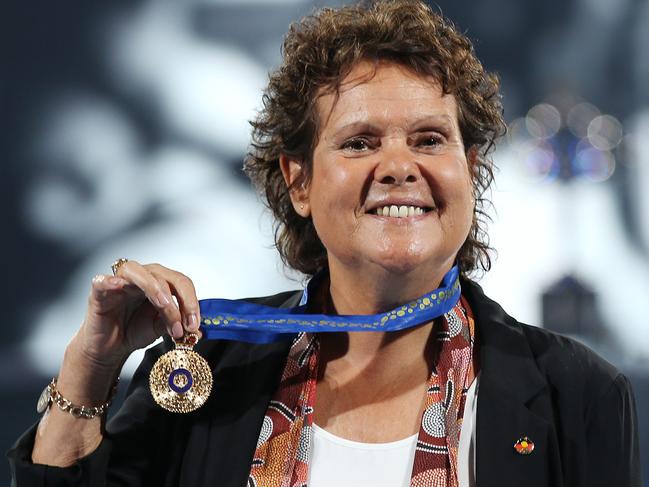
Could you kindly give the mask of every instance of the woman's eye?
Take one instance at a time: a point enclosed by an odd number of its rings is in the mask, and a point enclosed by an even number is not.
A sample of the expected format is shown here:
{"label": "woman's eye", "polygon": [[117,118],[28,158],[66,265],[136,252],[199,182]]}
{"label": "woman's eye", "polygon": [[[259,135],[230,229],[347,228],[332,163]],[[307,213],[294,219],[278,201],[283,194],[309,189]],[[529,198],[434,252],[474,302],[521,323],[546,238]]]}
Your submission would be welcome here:
{"label": "woman's eye", "polygon": [[349,150],[357,152],[363,151],[369,149],[369,144],[367,140],[360,138],[354,138],[356,139],[351,139],[347,141],[343,144],[343,149]]}
{"label": "woman's eye", "polygon": [[427,147],[435,147],[440,145],[443,143],[443,139],[441,136],[437,135],[430,135],[432,136],[427,136],[421,139],[420,144],[421,145]]}

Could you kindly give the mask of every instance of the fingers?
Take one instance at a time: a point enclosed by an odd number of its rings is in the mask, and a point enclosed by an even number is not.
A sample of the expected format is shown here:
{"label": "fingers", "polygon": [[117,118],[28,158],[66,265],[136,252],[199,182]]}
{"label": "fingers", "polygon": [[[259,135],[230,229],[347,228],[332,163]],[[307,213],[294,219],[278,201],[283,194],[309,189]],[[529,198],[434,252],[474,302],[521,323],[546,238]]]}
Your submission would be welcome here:
{"label": "fingers", "polygon": [[92,278],[91,297],[94,297],[96,299],[100,299],[106,295],[109,291],[117,287],[117,281],[121,281],[121,278],[100,274],[97,275]]}
{"label": "fingers", "polygon": [[151,276],[156,280],[160,290],[160,295],[157,297],[159,302],[157,306],[159,315],[163,320],[166,323],[167,333],[176,338],[181,338],[184,334],[182,323],[182,317],[180,311],[171,297],[172,295],[170,287],[168,283],[154,275]]}
{"label": "fingers", "polygon": [[115,291],[122,289],[128,282],[119,277],[99,274],[93,277],[89,299],[90,302],[94,302],[98,312],[103,314],[119,304],[121,297]]}
{"label": "fingers", "polygon": [[181,273],[172,270],[158,264],[153,264],[146,266],[154,276],[168,284],[171,293],[177,298],[179,307],[182,317],[182,325],[184,330],[191,332],[195,332],[199,330],[200,316],[200,310],[195,288],[192,281],[188,277]]}
{"label": "fingers", "polygon": [[[182,337],[185,331],[195,332],[199,330],[200,314],[198,301],[193,283],[187,276],[158,264],[142,265],[134,261],[128,261],[119,268],[117,277],[132,283],[140,289],[156,309],[166,323],[167,330],[170,335],[176,338]],[[177,300],[177,304],[173,301],[174,296]]]}
{"label": "fingers", "polygon": [[167,332],[173,337],[178,338],[183,336],[182,316],[180,311],[173,300],[171,290],[169,285],[164,278],[159,278],[151,273],[146,267],[135,261],[130,260],[120,266],[117,276],[135,285],[141,291],[162,317],[166,325]]}

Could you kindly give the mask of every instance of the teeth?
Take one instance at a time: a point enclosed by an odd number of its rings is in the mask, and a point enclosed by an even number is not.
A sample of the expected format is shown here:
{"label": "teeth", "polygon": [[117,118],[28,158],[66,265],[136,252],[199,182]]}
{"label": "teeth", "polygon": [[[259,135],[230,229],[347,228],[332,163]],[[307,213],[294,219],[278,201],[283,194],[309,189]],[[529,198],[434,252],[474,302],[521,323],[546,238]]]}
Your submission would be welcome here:
{"label": "teeth", "polygon": [[392,205],[380,207],[376,209],[376,214],[380,216],[387,216],[391,217],[400,218],[416,216],[422,215],[427,211],[422,208],[414,206],[409,206],[403,205],[401,206]]}

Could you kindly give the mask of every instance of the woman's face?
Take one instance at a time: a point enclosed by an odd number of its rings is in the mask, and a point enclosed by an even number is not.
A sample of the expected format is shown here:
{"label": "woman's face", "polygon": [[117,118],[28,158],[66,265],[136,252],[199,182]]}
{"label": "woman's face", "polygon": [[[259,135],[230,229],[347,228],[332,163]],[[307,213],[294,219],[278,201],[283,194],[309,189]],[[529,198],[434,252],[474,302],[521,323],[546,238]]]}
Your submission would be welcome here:
{"label": "woman's face", "polygon": [[376,266],[397,274],[409,273],[414,270],[438,274],[451,266],[470,229],[473,212],[472,188],[465,151],[458,124],[456,102],[452,95],[443,95],[439,84],[431,78],[423,78],[395,64],[380,63],[373,77],[374,65],[364,61],[356,66],[343,82],[338,99],[332,94],[323,95],[317,103],[320,126],[318,141],[314,150],[312,179],[296,208],[304,215],[311,215],[317,232],[327,251],[331,271],[340,266],[361,270]]}

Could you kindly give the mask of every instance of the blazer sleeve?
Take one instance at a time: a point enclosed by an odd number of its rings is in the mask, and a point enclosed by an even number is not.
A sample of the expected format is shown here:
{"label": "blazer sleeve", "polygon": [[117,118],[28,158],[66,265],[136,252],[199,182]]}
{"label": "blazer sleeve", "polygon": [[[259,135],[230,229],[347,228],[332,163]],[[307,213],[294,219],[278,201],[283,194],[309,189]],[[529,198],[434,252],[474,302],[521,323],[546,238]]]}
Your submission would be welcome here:
{"label": "blazer sleeve", "polygon": [[584,485],[595,487],[615,486],[624,487],[642,487],[639,454],[639,444],[637,418],[634,398],[630,381],[622,374],[618,374],[616,378],[593,405],[587,418],[586,444],[588,463],[586,467],[587,480]]}
{"label": "blazer sleeve", "polygon": [[159,447],[168,444],[170,433],[173,429],[173,416],[166,413],[154,403],[148,390],[148,374],[156,359],[164,350],[164,346],[157,346],[147,351],[144,359],[132,379],[127,396],[121,408],[108,423],[103,440],[95,451],[68,467],[63,468],[32,463],[31,458],[36,429],[36,425],[29,429],[16,443],[8,453],[13,487],[41,487],[86,486],[101,487],[113,485],[134,486],[162,485],[157,477],[164,469],[155,468],[157,464],[162,461],[165,449]]}

